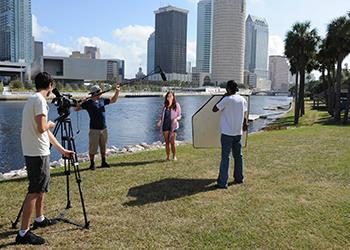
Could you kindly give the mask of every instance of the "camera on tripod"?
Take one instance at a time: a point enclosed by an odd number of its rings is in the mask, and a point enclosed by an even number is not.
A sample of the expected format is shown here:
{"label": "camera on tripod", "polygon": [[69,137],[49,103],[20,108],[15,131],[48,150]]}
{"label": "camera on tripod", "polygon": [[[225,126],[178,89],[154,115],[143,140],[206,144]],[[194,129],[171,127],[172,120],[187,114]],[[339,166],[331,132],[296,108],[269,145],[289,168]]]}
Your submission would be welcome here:
{"label": "camera on tripod", "polygon": [[70,113],[70,107],[76,107],[78,103],[79,102],[75,99],[73,99],[71,94],[61,94],[57,88],[56,88],[52,90],[52,92],[55,96],[56,97],[52,100],[52,104],[53,102],[55,106],[57,106],[58,113],[60,116],[65,115],[69,115]]}

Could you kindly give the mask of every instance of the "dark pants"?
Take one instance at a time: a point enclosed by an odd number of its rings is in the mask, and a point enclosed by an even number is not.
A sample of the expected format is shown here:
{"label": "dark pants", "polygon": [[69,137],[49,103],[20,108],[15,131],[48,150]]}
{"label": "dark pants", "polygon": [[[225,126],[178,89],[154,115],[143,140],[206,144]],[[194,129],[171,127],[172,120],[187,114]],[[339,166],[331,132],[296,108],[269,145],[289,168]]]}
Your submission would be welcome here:
{"label": "dark pants", "polygon": [[221,133],[221,145],[222,149],[221,154],[221,160],[220,167],[219,176],[217,181],[219,186],[227,187],[227,183],[229,174],[229,156],[232,148],[232,153],[234,160],[234,178],[235,182],[242,182],[244,177],[243,176],[243,159],[242,154],[241,135],[235,136],[229,136]]}

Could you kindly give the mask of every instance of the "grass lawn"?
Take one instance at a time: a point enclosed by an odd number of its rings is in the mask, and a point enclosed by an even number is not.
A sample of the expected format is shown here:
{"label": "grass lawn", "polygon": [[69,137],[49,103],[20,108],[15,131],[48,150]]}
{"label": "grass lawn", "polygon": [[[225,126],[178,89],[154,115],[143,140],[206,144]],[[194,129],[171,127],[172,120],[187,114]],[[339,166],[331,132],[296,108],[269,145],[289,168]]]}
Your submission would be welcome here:
{"label": "grass lawn", "polygon": [[[165,150],[145,152],[108,159],[112,166],[110,169],[87,170],[87,165],[81,165],[82,186],[88,217],[91,224],[89,230],[79,228],[71,224],[61,223],[45,229],[39,229],[35,231],[49,242],[43,246],[49,248],[75,249],[160,248],[229,249],[350,249],[350,126],[323,125],[323,119],[327,118],[326,113],[307,110],[307,116],[301,119],[301,125],[297,128],[283,129],[259,133],[249,136],[248,147],[244,149],[245,167],[245,183],[241,185],[232,185],[226,190],[214,189],[220,158],[220,149],[196,150],[189,144],[178,148],[178,161],[164,162]],[[16,248],[13,244],[17,231],[10,228],[10,221],[15,219],[26,192],[27,179],[0,182],[0,246]],[[46,199],[46,216],[56,217],[66,204],[66,182],[62,169],[53,170],[51,190]],[[67,213],[66,218],[79,222],[84,222],[76,183],[73,174],[71,180],[71,197],[73,208]],[[278,121],[280,128],[291,125],[290,116]]]}

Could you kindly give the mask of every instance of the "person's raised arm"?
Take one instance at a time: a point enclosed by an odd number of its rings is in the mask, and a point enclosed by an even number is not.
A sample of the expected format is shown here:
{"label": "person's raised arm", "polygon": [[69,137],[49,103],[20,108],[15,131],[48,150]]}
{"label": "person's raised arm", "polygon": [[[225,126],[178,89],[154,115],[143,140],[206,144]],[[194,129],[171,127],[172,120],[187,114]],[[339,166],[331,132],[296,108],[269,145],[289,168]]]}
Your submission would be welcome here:
{"label": "person's raised arm", "polygon": [[84,99],[79,100],[74,108],[75,111],[80,111],[82,109],[82,105],[89,99],[86,97],[82,98]]}
{"label": "person's raised arm", "polygon": [[110,103],[115,103],[117,101],[120,91],[120,86],[118,85],[116,85],[116,88],[114,94],[110,99]]}

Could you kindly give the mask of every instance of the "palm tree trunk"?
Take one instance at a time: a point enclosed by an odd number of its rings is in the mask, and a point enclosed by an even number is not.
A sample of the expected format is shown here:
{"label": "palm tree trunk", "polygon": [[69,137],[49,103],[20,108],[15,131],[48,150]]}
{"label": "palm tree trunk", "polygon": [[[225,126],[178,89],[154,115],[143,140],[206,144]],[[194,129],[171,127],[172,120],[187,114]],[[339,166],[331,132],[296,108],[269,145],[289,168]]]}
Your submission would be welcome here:
{"label": "palm tree trunk", "polygon": [[304,98],[300,101],[302,102],[301,105],[300,110],[301,108],[300,114],[301,112],[301,118],[304,114],[305,116],[305,102]]}
{"label": "palm tree trunk", "polygon": [[295,88],[295,95],[294,112],[294,123],[295,125],[298,124],[299,118],[299,110],[298,93],[299,93],[298,88],[298,80],[299,74],[297,71],[296,75]]}
{"label": "palm tree trunk", "polygon": [[340,101],[341,91],[341,83],[342,63],[342,59],[338,58],[337,65],[337,72],[335,90],[335,101],[334,112],[334,116],[336,121],[340,121],[341,117],[341,105]]}
{"label": "palm tree trunk", "polygon": [[348,120],[349,109],[350,105],[350,79],[348,79],[347,94],[347,98],[345,110],[343,122],[345,124],[347,124]]}
{"label": "palm tree trunk", "polygon": [[332,71],[330,67],[327,69],[328,73],[327,75],[328,81],[328,113],[333,116],[334,116],[334,83],[332,75]]}
{"label": "palm tree trunk", "polygon": [[[305,116],[305,106],[304,93],[303,94],[303,98],[299,101],[301,101],[300,108],[300,116],[301,118],[304,114]],[[304,87],[303,86],[303,92],[304,92],[304,88],[306,88]],[[304,81],[304,85],[305,86],[305,80]],[[305,73],[304,76],[305,78]],[[300,91],[299,92],[300,94]]]}
{"label": "palm tree trunk", "polygon": [[[299,107],[300,111],[302,111],[301,108],[303,104],[304,96],[305,80],[305,70],[303,69],[301,69],[300,74],[300,83],[299,94],[299,98],[298,103],[299,101]],[[299,114],[299,111],[298,112]]]}

